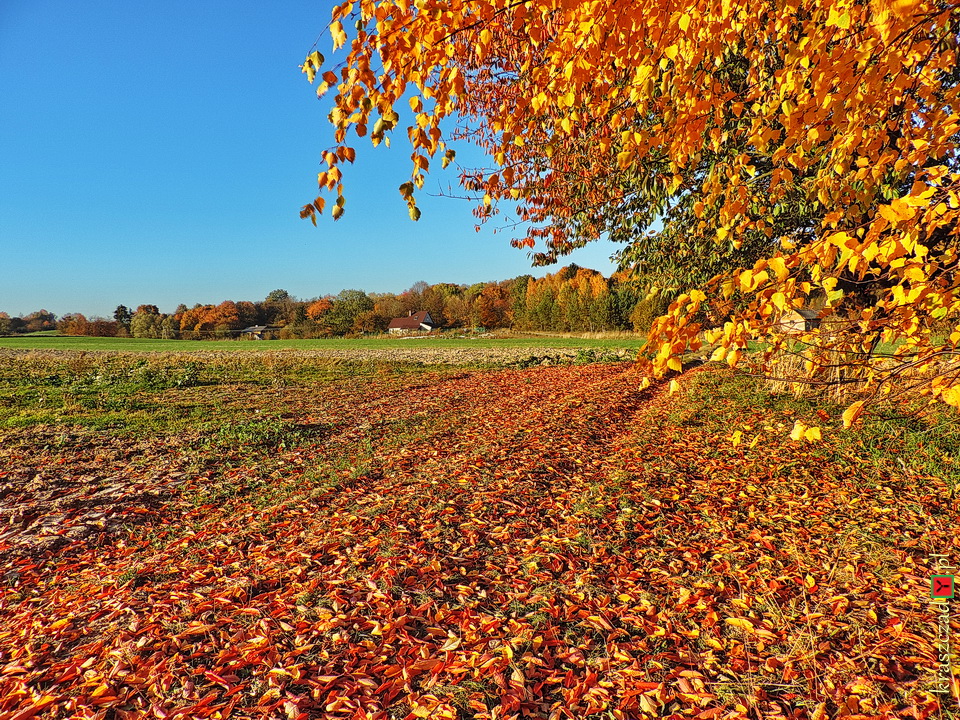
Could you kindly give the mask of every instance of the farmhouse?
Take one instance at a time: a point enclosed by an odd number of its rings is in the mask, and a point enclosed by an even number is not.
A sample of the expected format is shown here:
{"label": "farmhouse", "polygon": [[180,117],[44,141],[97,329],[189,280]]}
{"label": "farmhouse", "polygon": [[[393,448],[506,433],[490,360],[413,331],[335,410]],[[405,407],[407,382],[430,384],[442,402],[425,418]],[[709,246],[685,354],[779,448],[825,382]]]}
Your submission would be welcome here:
{"label": "farmhouse", "polygon": [[779,323],[782,329],[787,332],[800,333],[814,329],[820,325],[819,312],[805,308],[804,309],[792,310],[784,314]]}
{"label": "farmhouse", "polygon": [[407,317],[394,318],[389,322],[388,329],[388,333],[401,335],[419,332],[431,332],[436,326],[428,311],[422,311],[415,313],[411,312]]}
{"label": "farmhouse", "polygon": [[277,336],[276,332],[278,328],[273,326],[261,325],[254,325],[243,329],[239,332],[241,339],[251,339],[256,340],[275,339]]}

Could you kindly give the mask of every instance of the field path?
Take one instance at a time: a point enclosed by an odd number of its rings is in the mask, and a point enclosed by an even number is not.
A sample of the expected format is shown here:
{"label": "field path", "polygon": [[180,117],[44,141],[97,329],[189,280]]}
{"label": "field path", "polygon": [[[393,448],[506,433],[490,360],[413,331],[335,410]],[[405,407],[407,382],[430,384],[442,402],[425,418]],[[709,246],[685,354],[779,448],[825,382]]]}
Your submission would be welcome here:
{"label": "field path", "polygon": [[[202,470],[190,469],[190,438],[165,438],[162,451],[104,436],[72,454],[40,449],[41,431],[0,455],[17,463],[0,475],[7,530],[0,533],[0,718],[46,717],[519,718],[642,717],[935,717],[943,710],[933,688],[936,625],[924,596],[933,551],[957,556],[957,512],[935,484],[866,472],[848,459],[813,463],[802,446],[786,442],[757,450],[732,446],[727,437],[668,422],[677,400],[658,387],[641,392],[628,363],[411,375],[391,383],[348,383],[313,398],[288,394],[290,422],[323,430],[309,443],[273,450],[261,458],[207,458]],[[56,543],[39,531],[55,512],[61,525]]]}

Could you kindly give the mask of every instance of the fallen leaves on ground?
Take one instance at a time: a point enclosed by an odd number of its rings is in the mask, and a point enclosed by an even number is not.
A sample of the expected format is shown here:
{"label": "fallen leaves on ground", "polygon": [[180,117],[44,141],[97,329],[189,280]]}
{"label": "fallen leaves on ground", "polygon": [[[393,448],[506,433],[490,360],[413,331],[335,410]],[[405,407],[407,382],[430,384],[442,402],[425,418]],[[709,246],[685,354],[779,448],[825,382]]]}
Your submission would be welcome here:
{"label": "fallen leaves on ground", "polygon": [[326,429],[294,447],[197,446],[197,437],[126,440],[88,431],[10,431],[0,452],[0,717],[117,718],[505,718],[654,717],[932,717],[944,696],[931,693],[936,666],[936,620],[926,595],[932,552],[957,557],[957,512],[939,481],[866,472],[853,458],[822,462],[808,446],[784,441],[732,446],[728,432],[703,432],[662,422],[679,397],[658,386],[642,392],[627,364],[408,375],[403,378],[327,385],[319,395],[286,390],[291,424]]}

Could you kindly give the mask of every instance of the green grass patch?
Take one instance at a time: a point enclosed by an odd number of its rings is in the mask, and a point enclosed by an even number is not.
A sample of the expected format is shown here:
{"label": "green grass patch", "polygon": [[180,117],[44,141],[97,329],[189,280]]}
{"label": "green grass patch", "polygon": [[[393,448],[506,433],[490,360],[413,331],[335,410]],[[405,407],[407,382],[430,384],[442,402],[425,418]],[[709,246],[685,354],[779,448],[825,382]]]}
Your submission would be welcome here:
{"label": "green grass patch", "polygon": [[917,474],[943,478],[955,494],[960,486],[960,418],[955,410],[943,404],[928,405],[920,398],[909,401],[877,402],[854,427],[845,430],[839,420],[845,406],[811,392],[798,398],[791,393],[772,393],[762,380],[719,369],[694,375],[683,401],[661,420],[661,426],[672,425],[702,432],[731,434],[739,430],[746,446],[759,434],[760,438],[752,453],[763,454],[771,443],[790,443],[789,434],[797,419],[808,426],[820,426],[829,436],[827,443],[802,444],[806,452],[826,462],[856,463],[860,466],[895,473],[907,470]]}

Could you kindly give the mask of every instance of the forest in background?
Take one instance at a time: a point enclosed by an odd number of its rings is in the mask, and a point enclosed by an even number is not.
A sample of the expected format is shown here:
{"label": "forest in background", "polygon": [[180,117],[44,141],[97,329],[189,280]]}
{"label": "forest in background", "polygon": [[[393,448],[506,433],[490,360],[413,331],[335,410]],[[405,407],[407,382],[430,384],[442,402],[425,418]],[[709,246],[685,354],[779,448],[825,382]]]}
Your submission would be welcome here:
{"label": "forest in background", "polygon": [[568,332],[645,331],[669,304],[664,295],[653,296],[622,272],[607,278],[595,270],[570,265],[539,279],[526,275],[502,281],[468,285],[418,282],[402,293],[371,293],[349,288],[338,294],[299,300],[282,289],[272,291],[263,301],[224,301],[218,304],[179,305],[173,313],[161,313],[156,305],[142,303],[134,309],[119,304],[112,318],[87,317],[79,313],[68,313],[59,318],[45,309],[14,318],[0,311],[0,336],[56,330],[65,335],[173,339],[222,339],[236,336],[241,329],[255,325],[275,326],[281,339],[351,336],[385,332],[391,319],[426,310],[441,329],[472,328]]}

